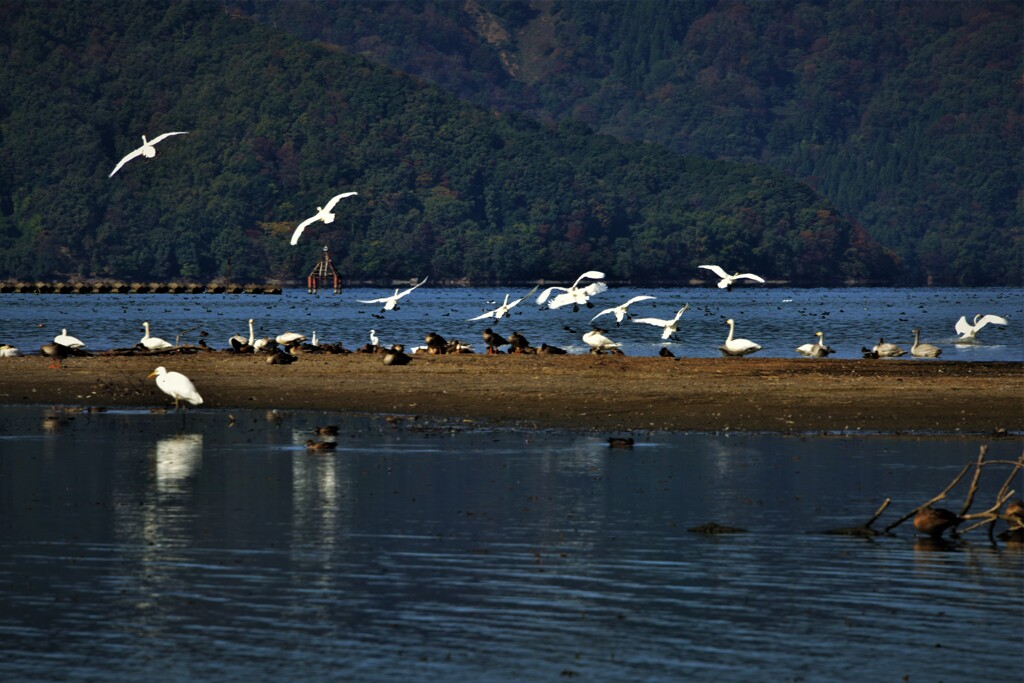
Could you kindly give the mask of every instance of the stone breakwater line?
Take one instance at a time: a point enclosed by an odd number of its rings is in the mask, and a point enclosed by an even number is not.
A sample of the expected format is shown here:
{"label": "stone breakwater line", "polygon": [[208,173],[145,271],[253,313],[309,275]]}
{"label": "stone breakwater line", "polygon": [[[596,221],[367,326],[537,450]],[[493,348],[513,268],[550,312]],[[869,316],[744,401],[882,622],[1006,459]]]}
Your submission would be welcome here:
{"label": "stone breakwater line", "polygon": [[0,282],[0,293],[67,294],[197,294],[205,293],[225,294],[264,294],[281,295],[283,290],[281,286],[266,284],[209,283],[151,282],[146,283],[136,282],[129,283],[118,281],[84,282],[80,281],[68,282],[9,282]]}

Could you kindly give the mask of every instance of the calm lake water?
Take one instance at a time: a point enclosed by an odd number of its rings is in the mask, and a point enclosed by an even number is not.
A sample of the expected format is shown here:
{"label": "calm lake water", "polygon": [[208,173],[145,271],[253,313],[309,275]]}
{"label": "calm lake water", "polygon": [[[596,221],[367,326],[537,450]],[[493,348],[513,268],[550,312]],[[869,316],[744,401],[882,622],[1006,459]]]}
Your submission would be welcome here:
{"label": "calm lake water", "polygon": [[[869,540],[823,535],[820,531],[864,522],[886,496],[894,500],[881,525],[937,494],[977,453],[982,440],[792,438],[749,435],[639,434],[633,450],[609,449],[603,436],[553,431],[464,430],[459,422],[426,424],[318,413],[197,410],[186,417],[127,410],[88,414],[9,406],[0,410],[0,680],[371,680],[517,681],[540,680],[865,681],[987,681],[1021,679],[1020,632],[1024,580],[1021,551],[972,532],[955,544],[935,544],[919,539],[906,524],[892,536]],[[336,453],[311,456],[302,445],[319,424],[340,424]],[[747,528],[747,534],[706,537],[685,530],[710,521]],[[1020,441],[994,441],[989,459],[1016,459]],[[982,477],[981,500],[989,500],[1007,474],[1005,468]],[[947,507],[959,509],[966,485],[953,491]]]}
{"label": "calm lake water", "polygon": [[[838,358],[860,358],[862,346],[872,347],[880,337],[910,349],[913,327],[921,328],[922,340],[942,347],[944,360],[1024,360],[1024,290],[1017,288],[952,289],[948,288],[863,288],[817,289],[738,287],[730,293],[713,287],[654,288],[640,289],[615,286],[593,298],[594,308],[543,310],[536,304],[536,293],[513,309],[514,316],[492,326],[502,334],[517,330],[538,346],[542,342],[582,354],[588,350],[581,340],[595,314],[641,293],[657,297],[630,308],[635,316],[670,319],[685,302],[692,307],[683,315],[678,341],[662,342],[660,328],[626,321],[619,328],[610,314],[597,320],[629,355],[656,355],[664,345],[678,356],[715,357],[728,332],[726,318],[736,320],[736,335],[763,345],[760,356],[794,357],[796,346],[816,341],[815,332],[820,330]],[[427,331],[472,343],[478,351],[485,351],[480,335],[489,322],[467,320],[501,304],[507,292],[512,300],[525,296],[530,288],[433,288],[427,284],[400,301],[400,309],[382,314],[378,306],[357,301],[389,296],[394,288],[348,289],[341,294],[311,295],[291,288],[282,295],[0,295],[0,341],[33,353],[65,328],[93,350],[130,347],[142,337],[142,321],[150,321],[153,335],[173,342],[183,330],[182,343],[198,343],[200,330],[208,333],[207,342],[212,348],[226,348],[231,334],[248,334],[247,320],[254,317],[257,336],[273,336],[290,330],[356,349],[368,342],[371,328],[385,344],[401,343],[411,348],[421,344]],[[1008,326],[985,326],[975,344],[956,344],[955,323],[962,315],[971,320],[978,314],[998,314],[1010,321]]]}

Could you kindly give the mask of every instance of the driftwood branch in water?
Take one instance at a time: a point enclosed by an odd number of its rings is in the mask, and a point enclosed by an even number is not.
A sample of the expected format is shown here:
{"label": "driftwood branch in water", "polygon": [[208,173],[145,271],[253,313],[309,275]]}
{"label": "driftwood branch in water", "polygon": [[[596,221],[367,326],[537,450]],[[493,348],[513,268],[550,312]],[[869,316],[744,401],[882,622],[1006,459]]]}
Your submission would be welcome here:
{"label": "driftwood branch in water", "polygon": [[976,495],[981,474],[988,449],[988,445],[982,445],[977,459],[975,465],[974,475],[962,508],[958,516],[962,518],[968,513]]}
{"label": "driftwood branch in water", "polygon": [[887,498],[879,507],[871,518],[864,523],[856,526],[829,530],[823,533],[831,535],[843,535],[869,537],[880,535],[884,533],[872,528],[873,523],[878,519],[887,508],[891,502],[891,498]]}
{"label": "driftwood branch in water", "polygon": [[956,486],[965,475],[970,468],[972,464],[967,464],[944,490],[925,503],[913,509],[885,528],[882,532],[887,533],[907,520],[912,518],[921,510],[930,506],[934,503],[945,498],[948,493]]}

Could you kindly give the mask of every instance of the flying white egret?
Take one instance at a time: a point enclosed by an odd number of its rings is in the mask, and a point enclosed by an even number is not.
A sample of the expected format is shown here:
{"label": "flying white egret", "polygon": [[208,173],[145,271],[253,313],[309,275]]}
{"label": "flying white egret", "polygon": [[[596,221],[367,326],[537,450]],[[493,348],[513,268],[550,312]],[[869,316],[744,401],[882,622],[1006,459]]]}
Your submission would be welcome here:
{"label": "flying white egret", "polygon": [[1006,318],[990,314],[986,315],[978,314],[974,316],[973,324],[968,322],[965,316],[962,316],[956,324],[955,329],[959,336],[959,342],[965,342],[974,341],[977,333],[988,324],[1008,325]]}
{"label": "flying white egret", "polygon": [[834,349],[824,344],[823,337],[823,332],[819,331],[814,333],[818,338],[817,342],[813,343],[807,343],[800,346],[795,349],[797,353],[807,357],[825,357],[831,353],[834,353]]}
{"label": "flying white egret", "polygon": [[139,342],[149,350],[161,350],[173,348],[173,345],[163,339],[150,336],[150,326],[147,320],[143,325],[145,331],[144,335]]}
{"label": "flying white egret", "polygon": [[371,300],[357,300],[361,303],[380,303],[384,304],[380,312],[395,310],[399,310],[398,301],[426,282],[428,278],[424,278],[421,282],[403,291],[396,288],[394,294],[390,296]]}
{"label": "flying white egret", "polygon": [[587,345],[591,347],[591,353],[597,354],[601,354],[606,351],[614,351],[621,347],[621,343],[613,341],[604,334],[605,330],[596,327],[583,335],[582,339]]}
{"label": "flying white egret", "polygon": [[73,349],[80,349],[85,347],[85,344],[79,339],[73,336],[67,334],[67,329],[62,329],[62,333],[54,338],[54,342],[63,346]]}
{"label": "flying white egret", "polygon": [[[147,376],[147,379],[155,376],[157,387],[167,395],[175,399],[175,409],[179,409],[179,402],[183,401],[192,405],[199,405],[203,403],[203,399],[190,379],[183,374],[172,371],[167,371],[165,367],[160,366]],[[181,407],[185,409],[186,405]]]}
{"label": "flying white egret", "polygon": [[152,158],[156,156],[156,152],[155,145],[170,136],[187,134],[187,131],[178,131],[161,134],[152,140],[147,140],[146,136],[142,134],[143,145],[129,153],[120,160],[108,177],[112,177],[125,164],[132,159],[140,155],[148,158]]}
{"label": "flying white egret", "polygon": [[921,344],[919,341],[920,332],[919,328],[913,328],[914,342],[910,351],[911,355],[917,357],[926,357],[935,358],[939,357],[942,352],[940,348],[928,343]]}
{"label": "flying white egret", "polygon": [[723,355],[732,356],[744,356],[755,352],[761,349],[761,346],[747,339],[740,338],[734,340],[734,328],[735,324],[733,319],[728,319],[729,333],[723,345],[719,349]]}
{"label": "flying white egret", "polygon": [[623,304],[603,310],[592,318],[590,322],[603,315],[610,314],[614,314],[617,327],[625,319],[632,319],[632,315],[627,311],[628,307],[635,303],[646,300],[654,300],[655,297],[647,295],[641,295],[632,298]]}
{"label": "flying white egret", "polygon": [[495,309],[470,319],[468,321],[475,321],[493,317],[495,325],[499,322],[502,317],[509,316],[511,309],[533,294],[539,287],[538,284],[525,295],[516,300],[509,302],[509,294],[505,295],[503,303]]}
{"label": "flying white egret", "polygon": [[699,268],[710,270],[717,275],[720,279],[717,284],[718,288],[723,288],[730,292],[736,280],[741,279],[749,279],[763,284],[765,280],[759,276],[751,273],[739,273],[729,274],[720,267],[716,265],[700,265]]}
{"label": "flying white egret", "polygon": [[632,321],[635,323],[642,323],[662,327],[663,329],[661,338],[664,340],[672,338],[677,340],[676,333],[678,330],[678,324],[682,316],[689,308],[689,304],[684,304],[677,312],[673,319],[643,318],[637,318]]}
{"label": "flying white egret", "polygon": [[545,289],[537,299],[537,304],[542,305],[547,302],[553,291],[560,290],[562,293],[555,296],[548,304],[548,308],[555,309],[572,304],[574,312],[578,311],[580,305],[585,305],[589,308],[594,305],[588,301],[590,297],[608,290],[607,284],[602,282],[595,282],[583,287],[578,286],[583,279],[604,280],[605,274],[599,271],[587,271],[579,276],[569,288],[556,286]]}
{"label": "flying white egret", "polygon": [[359,194],[354,191],[339,194],[333,197],[322,207],[317,207],[317,213],[313,216],[305,220],[297,226],[292,235],[290,242],[291,245],[296,245],[301,235],[306,227],[314,222],[321,221],[326,224],[332,223],[335,219],[335,215],[332,210],[340,199]]}

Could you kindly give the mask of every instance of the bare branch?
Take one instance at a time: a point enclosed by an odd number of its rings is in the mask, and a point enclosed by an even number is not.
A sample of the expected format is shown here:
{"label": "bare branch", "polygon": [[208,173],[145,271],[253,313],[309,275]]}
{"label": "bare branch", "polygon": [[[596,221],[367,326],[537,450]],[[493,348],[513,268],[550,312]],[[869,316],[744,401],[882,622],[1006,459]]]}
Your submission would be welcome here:
{"label": "bare branch", "polygon": [[897,526],[916,515],[921,510],[932,505],[934,503],[945,498],[948,493],[956,486],[965,475],[972,465],[968,463],[963,468],[944,490],[925,503],[915,508],[885,528],[882,532],[887,533]]}
{"label": "bare branch", "polygon": [[962,518],[967,514],[974,500],[977,490],[988,449],[988,445],[982,445],[975,465],[974,475],[962,508],[958,516]]}

